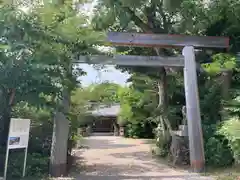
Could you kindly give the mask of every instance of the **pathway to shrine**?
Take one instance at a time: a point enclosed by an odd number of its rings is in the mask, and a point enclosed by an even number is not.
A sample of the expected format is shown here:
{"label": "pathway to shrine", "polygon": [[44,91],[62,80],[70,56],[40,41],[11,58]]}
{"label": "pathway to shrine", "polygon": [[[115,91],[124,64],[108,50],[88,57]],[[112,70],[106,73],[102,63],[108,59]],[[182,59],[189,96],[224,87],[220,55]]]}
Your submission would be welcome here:
{"label": "pathway to shrine", "polygon": [[198,180],[202,179],[207,180],[211,180],[214,178],[206,177],[201,177],[196,174],[191,174],[187,171],[174,169],[164,164],[152,157],[150,149],[151,149],[151,145],[144,140],[128,139],[123,138],[119,137],[109,136],[92,136],[84,140],[84,145],[88,146],[88,149],[81,150],[76,152],[76,155],[80,158],[79,163],[82,163],[82,167],[80,171],[80,175],[77,175],[76,179],[81,180]]}

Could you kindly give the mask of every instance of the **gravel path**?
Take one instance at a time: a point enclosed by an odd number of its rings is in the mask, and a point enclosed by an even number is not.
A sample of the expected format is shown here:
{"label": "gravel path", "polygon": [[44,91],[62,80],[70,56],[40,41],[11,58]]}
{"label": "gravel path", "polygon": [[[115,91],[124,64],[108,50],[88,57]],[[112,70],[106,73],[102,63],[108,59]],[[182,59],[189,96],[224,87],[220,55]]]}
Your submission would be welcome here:
{"label": "gravel path", "polygon": [[88,149],[77,152],[77,156],[85,158],[78,161],[83,161],[84,166],[80,173],[76,179],[79,180],[186,180],[198,180],[203,179],[208,180],[213,179],[208,177],[201,177],[198,175],[191,174],[185,171],[176,170],[169,167],[156,161],[151,155],[150,150],[150,145],[141,140],[125,139],[120,137],[108,136],[94,136],[88,138],[84,140],[84,144],[90,148]]}

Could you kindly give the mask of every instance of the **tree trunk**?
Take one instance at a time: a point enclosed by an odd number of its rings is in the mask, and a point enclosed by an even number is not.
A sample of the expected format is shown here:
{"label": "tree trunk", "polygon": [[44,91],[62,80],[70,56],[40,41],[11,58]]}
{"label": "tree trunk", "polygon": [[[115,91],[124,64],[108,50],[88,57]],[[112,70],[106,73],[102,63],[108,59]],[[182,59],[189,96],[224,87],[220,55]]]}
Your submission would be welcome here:
{"label": "tree trunk", "polygon": [[0,134],[1,142],[1,146],[4,147],[6,146],[7,142],[9,129],[11,117],[11,107],[7,106],[9,107],[6,107],[4,111],[2,113],[1,118],[2,126],[1,124],[2,129]]}
{"label": "tree trunk", "polygon": [[7,142],[8,135],[10,123],[11,117],[11,111],[13,103],[13,102],[15,95],[15,90],[1,90],[1,105],[0,120],[1,124],[0,135],[0,145],[3,147],[5,147]]}
{"label": "tree trunk", "polygon": [[4,109],[1,113],[1,118],[0,123],[1,121],[0,139],[0,147],[1,153],[4,153],[4,156],[0,156],[0,176],[4,175],[2,174],[4,169],[5,160],[6,148],[8,137],[8,135],[10,123],[11,116],[10,118],[11,107],[6,107],[8,108],[4,108]]}
{"label": "tree trunk", "polygon": [[163,67],[160,72],[160,78],[158,82],[158,107],[161,111],[162,112],[159,117],[159,121],[163,135],[166,136],[166,131],[165,124],[170,132],[172,130],[170,122],[168,121],[167,114],[168,99],[167,94],[167,78],[166,71]]}
{"label": "tree trunk", "polygon": [[113,123],[114,131],[114,136],[119,136],[119,126],[116,121],[115,119]]}
{"label": "tree trunk", "polygon": [[[220,80],[221,84],[222,88],[221,87],[222,94],[222,98],[224,101],[228,100],[229,96],[229,90],[231,85],[232,71],[229,70],[229,71],[222,72],[221,77],[220,76],[221,82]],[[228,114],[224,108],[224,102],[222,106],[221,116],[221,120],[226,120],[228,118]]]}
{"label": "tree trunk", "polygon": [[[127,12],[131,19],[138,27],[142,29],[143,32],[147,33],[151,33],[153,34],[157,32],[166,33],[168,30],[167,25],[168,25],[166,21],[165,14],[163,13],[161,14],[163,19],[164,28],[159,28],[161,27],[155,28],[154,19],[156,16],[155,10],[156,6],[153,4],[151,5],[153,5],[147,15],[147,23],[146,23],[139,17],[135,14],[134,10],[133,10],[130,8],[125,6],[120,2],[118,2],[118,6],[124,10],[126,12]],[[159,96],[159,107],[163,108],[162,110],[163,114],[159,118],[166,123],[167,127],[170,128],[171,131],[171,127],[166,115],[167,105],[168,107],[167,100],[167,82],[166,77],[167,79],[166,72],[166,71],[164,67],[161,67],[159,70],[161,78],[160,78],[158,82]],[[161,53],[164,54],[164,49],[158,48],[154,48],[155,52],[159,57]]]}
{"label": "tree trunk", "polygon": [[[0,114],[0,146],[1,152],[4,152],[5,154],[7,144],[9,129],[11,117],[11,110],[13,102],[15,95],[15,90],[9,91],[5,89],[1,89],[0,92],[0,99],[1,103]],[[4,170],[5,156],[0,156],[0,177],[2,172]]]}
{"label": "tree trunk", "polygon": [[68,113],[69,107],[70,93],[68,93],[66,89],[65,89],[63,93],[63,102],[62,100],[63,108],[63,112],[57,111],[54,118],[54,123],[52,140],[52,144],[50,162],[50,175],[54,177],[59,177],[68,175],[67,174],[67,162],[68,146],[69,126],[69,122],[66,116],[67,111]]}

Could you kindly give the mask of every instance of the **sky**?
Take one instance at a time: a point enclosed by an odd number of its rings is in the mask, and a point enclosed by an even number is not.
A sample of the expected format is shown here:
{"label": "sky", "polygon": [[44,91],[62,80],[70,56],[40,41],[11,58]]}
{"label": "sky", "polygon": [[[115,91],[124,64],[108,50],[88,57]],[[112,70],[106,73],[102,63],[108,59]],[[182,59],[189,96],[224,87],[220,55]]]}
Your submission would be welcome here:
{"label": "sky", "polygon": [[[81,84],[84,86],[87,86],[93,83],[99,83],[107,81],[116,83],[124,86],[125,84],[126,86],[126,81],[129,77],[129,74],[125,73],[123,73],[118,70],[113,66],[106,66],[106,67],[105,71],[101,71],[101,72],[97,70],[91,65],[85,64],[80,64],[82,65],[78,65],[86,72],[87,72],[87,75],[79,78],[81,80]],[[86,11],[89,13],[91,13],[93,6],[92,4],[87,4],[85,7]]]}
{"label": "sky", "polygon": [[114,66],[107,66],[102,70],[97,70],[91,65],[85,64],[81,64],[79,65],[86,73],[87,71],[87,75],[85,76],[80,77],[79,80],[80,80],[82,85],[85,87],[94,83],[96,83],[107,82],[105,81],[116,83],[121,85],[124,86],[126,85],[126,81],[129,77],[129,74],[127,73],[123,73],[115,68]]}

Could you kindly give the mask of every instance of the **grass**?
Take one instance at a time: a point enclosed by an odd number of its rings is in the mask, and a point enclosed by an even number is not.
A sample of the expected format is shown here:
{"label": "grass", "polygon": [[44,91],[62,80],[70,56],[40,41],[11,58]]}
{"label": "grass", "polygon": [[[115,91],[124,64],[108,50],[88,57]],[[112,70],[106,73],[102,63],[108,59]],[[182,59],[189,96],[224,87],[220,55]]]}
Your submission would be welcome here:
{"label": "grass", "polygon": [[207,170],[206,175],[210,175],[211,176],[216,177],[216,180],[238,180],[238,179],[240,180],[240,168],[238,165],[237,167],[233,166],[232,167],[222,168],[207,168]]}
{"label": "grass", "polygon": [[[205,173],[202,173],[202,176],[210,176],[216,179],[217,180],[240,180],[240,166],[235,167],[234,165],[233,167],[221,168],[215,168],[207,167]],[[157,155],[159,154],[153,154],[153,156],[160,162],[158,163],[164,164],[170,167],[171,167],[171,165],[168,161],[167,158],[162,158]],[[174,166],[174,169],[182,170],[185,171],[189,169],[189,166]]]}
{"label": "grass", "polygon": [[[233,167],[219,168],[215,168],[207,167],[205,173],[202,173],[203,176],[209,176],[213,177],[217,180],[240,180],[240,166],[231,166]],[[160,157],[159,153],[160,153],[159,149],[153,144],[152,146],[152,150],[153,156],[160,162],[158,163],[164,164],[170,167],[171,167],[171,165],[167,160],[167,158],[164,158]],[[180,170],[188,170],[189,166],[176,166],[173,168]]]}

